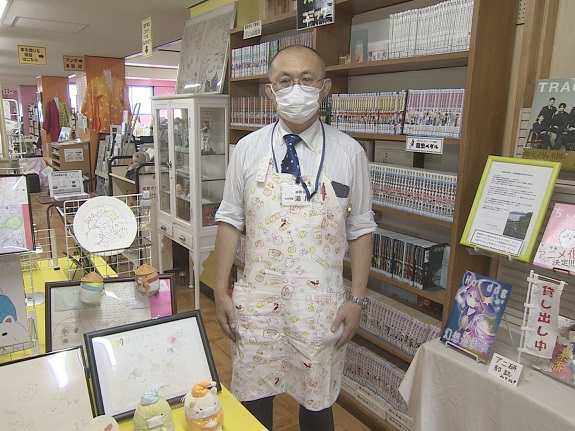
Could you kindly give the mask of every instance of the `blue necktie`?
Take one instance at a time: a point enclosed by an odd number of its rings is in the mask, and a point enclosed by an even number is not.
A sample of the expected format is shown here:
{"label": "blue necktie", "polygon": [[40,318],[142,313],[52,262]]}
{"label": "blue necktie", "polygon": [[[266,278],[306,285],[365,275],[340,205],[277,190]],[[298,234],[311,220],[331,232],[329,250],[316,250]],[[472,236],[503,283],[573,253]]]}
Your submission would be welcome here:
{"label": "blue necktie", "polygon": [[286,134],[284,138],[287,148],[286,154],[284,158],[281,163],[282,173],[288,173],[292,174],[296,177],[296,181],[299,182],[301,177],[301,172],[298,158],[295,147],[296,144],[303,140],[297,135],[293,134]]}

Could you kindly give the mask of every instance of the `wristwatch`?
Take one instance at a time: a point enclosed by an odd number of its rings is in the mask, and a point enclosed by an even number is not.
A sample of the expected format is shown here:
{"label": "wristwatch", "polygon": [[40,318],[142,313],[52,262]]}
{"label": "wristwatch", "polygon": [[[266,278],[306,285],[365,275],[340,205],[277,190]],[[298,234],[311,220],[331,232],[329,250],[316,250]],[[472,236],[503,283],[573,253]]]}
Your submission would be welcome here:
{"label": "wristwatch", "polygon": [[368,299],[366,298],[360,298],[355,296],[351,296],[349,300],[353,303],[360,305],[363,310],[367,307],[368,303]]}

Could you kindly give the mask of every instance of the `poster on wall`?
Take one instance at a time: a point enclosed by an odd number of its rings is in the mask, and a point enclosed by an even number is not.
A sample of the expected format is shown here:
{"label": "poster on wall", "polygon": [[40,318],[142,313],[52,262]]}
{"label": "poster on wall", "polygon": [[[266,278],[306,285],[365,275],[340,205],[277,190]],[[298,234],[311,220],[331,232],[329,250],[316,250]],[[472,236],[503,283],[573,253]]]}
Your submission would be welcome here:
{"label": "poster on wall", "polygon": [[2,282],[0,286],[0,335],[0,348],[18,346],[19,348],[14,350],[21,350],[27,348],[26,344],[29,340],[25,296],[25,292],[19,254],[11,254],[7,255],[0,255],[0,277],[2,277]]}
{"label": "poster on wall", "polygon": [[562,170],[575,171],[575,77],[565,79],[542,79],[537,82],[534,93],[529,121],[529,128],[525,142],[522,158],[527,159],[558,161],[562,163]]}
{"label": "poster on wall", "polygon": [[297,0],[297,29],[300,30],[334,23],[335,11],[334,6],[335,0]]}
{"label": "poster on wall", "polygon": [[2,175],[0,179],[0,254],[13,253],[19,253],[34,250],[31,209],[27,184],[26,177],[21,175]]}
{"label": "poster on wall", "polygon": [[228,32],[234,27],[236,12],[236,2],[232,2],[201,15],[190,19],[185,24],[178,70],[176,90],[176,94],[199,93],[222,93],[227,63],[229,41]]}
{"label": "poster on wall", "polygon": [[538,233],[545,215],[561,165],[555,162],[528,160],[496,156],[489,156],[461,239],[463,245],[477,248],[504,255],[517,260],[530,261]]}

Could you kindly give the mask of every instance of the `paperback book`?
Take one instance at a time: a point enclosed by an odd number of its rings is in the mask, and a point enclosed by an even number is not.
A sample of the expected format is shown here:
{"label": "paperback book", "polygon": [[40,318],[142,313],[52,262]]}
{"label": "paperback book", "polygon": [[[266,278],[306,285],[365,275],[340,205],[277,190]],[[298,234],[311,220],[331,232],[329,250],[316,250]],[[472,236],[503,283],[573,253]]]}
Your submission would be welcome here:
{"label": "paperback book", "polygon": [[453,302],[449,316],[440,338],[442,342],[447,343],[477,357],[479,361],[486,362],[489,355],[504,311],[511,293],[512,285],[467,270],[463,276],[462,283],[458,290]]}
{"label": "paperback book", "polygon": [[568,272],[570,274],[575,273],[575,205],[562,203],[555,203],[533,261],[534,265],[550,269],[557,269]]}

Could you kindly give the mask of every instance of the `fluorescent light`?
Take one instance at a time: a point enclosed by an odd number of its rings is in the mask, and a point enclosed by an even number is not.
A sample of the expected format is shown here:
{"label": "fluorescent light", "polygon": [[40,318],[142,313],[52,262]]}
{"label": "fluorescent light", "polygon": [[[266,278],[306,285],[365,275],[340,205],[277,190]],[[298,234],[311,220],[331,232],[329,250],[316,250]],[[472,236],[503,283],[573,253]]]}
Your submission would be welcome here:
{"label": "fluorescent light", "polygon": [[0,23],[3,22],[6,13],[9,8],[10,5],[12,0],[0,0]]}

